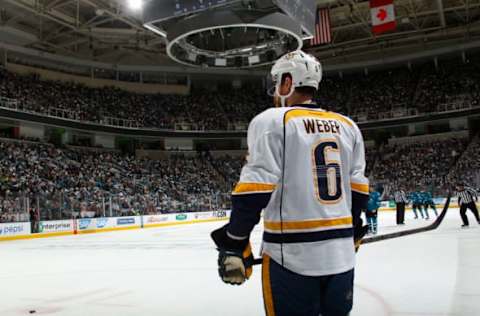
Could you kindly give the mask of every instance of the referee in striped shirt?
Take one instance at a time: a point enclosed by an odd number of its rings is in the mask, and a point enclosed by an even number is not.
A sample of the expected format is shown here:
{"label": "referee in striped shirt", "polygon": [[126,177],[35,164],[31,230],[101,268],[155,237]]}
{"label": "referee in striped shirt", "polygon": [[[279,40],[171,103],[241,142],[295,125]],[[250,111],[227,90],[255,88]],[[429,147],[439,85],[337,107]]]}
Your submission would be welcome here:
{"label": "referee in striped shirt", "polygon": [[476,206],[476,201],[478,202],[477,192],[471,188],[465,186],[460,182],[457,186],[457,192],[458,204],[460,208],[460,213],[463,223],[462,228],[465,228],[469,226],[468,218],[466,214],[466,210],[469,209],[472,211],[479,225],[480,223],[480,218],[479,213]]}
{"label": "referee in striped shirt", "polygon": [[405,206],[408,202],[408,199],[405,192],[402,188],[401,188],[394,193],[394,198],[396,205],[396,221],[397,225],[404,225]]}

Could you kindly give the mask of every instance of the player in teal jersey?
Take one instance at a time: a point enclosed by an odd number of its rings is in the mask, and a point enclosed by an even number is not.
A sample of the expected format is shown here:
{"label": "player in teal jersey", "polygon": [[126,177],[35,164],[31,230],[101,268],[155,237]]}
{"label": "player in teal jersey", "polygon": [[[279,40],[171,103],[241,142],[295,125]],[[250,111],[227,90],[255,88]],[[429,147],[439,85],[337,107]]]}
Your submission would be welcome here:
{"label": "player in teal jersey", "polygon": [[419,191],[415,191],[410,193],[409,199],[410,199],[412,203],[412,207],[415,217],[413,218],[418,219],[417,209],[419,211],[422,218],[423,219],[425,219],[422,206],[422,197]]}
{"label": "player in teal jersey", "polygon": [[366,215],[368,227],[368,232],[372,234],[378,234],[378,210],[381,206],[381,202],[386,193],[386,189],[379,186],[375,190],[372,185],[370,188],[370,193],[368,202],[367,206]]}
{"label": "player in teal jersey", "polygon": [[420,193],[422,193],[422,197],[423,205],[427,217],[428,220],[429,218],[428,208],[431,207],[436,217],[438,217],[438,213],[436,209],[435,202],[434,204],[432,193],[428,191],[425,190]]}

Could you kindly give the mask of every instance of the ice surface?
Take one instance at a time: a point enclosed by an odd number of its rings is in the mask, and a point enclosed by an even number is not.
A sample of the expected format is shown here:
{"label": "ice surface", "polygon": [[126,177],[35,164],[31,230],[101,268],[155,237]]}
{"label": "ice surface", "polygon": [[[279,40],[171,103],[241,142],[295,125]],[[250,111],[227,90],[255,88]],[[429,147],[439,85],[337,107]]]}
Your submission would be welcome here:
{"label": "ice surface", "polygon": [[[150,229],[5,242],[0,244],[0,315],[33,315],[28,312],[35,309],[34,315],[94,316],[98,315],[227,316],[263,315],[260,270],[256,267],[252,278],[243,286],[235,287],[223,284],[218,278],[216,268],[216,251],[209,239],[209,232],[223,223],[218,222],[167,228]],[[358,255],[353,316],[400,315],[476,315],[480,315],[480,226],[472,223],[469,229],[460,229],[461,222],[457,209],[451,209],[442,225],[435,231],[363,246]],[[407,219],[407,225],[399,228],[394,225],[394,212],[382,212],[380,216],[380,232],[388,232],[399,229],[406,229],[431,223],[419,220]],[[262,231],[258,226],[253,235],[254,246],[258,251]],[[407,218],[413,217],[409,211]]]}

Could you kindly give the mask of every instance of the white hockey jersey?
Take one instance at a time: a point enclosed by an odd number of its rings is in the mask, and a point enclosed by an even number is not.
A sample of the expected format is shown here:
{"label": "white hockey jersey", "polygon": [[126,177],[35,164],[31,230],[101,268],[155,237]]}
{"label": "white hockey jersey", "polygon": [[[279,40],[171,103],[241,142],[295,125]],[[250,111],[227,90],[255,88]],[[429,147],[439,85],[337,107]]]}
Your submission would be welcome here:
{"label": "white hockey jersey", "polygon": [[[339,114],[322,110],[314,105],[301,105],[294,107],[268,109],[254,118],[249,127],[248,134],[249,155],[241,173],[240,179],[231,196],[243,202],[235,203],[243,205],[243,210],[232,212],[232,235],[238,235],[240,230],[236,228],[242,216],[248,216],[249,209],[257,196],[266,196],[264,215],[264,239],[263,252],[288,269],[301,275],[318,276],[336,274],[351,270],[355,263],[352,210],[352,191],[368,197],[368,179],[364,176],[365,164],[364,144],[360,130],[354,122]],[[247,201],[247,195],[254,198]]]}

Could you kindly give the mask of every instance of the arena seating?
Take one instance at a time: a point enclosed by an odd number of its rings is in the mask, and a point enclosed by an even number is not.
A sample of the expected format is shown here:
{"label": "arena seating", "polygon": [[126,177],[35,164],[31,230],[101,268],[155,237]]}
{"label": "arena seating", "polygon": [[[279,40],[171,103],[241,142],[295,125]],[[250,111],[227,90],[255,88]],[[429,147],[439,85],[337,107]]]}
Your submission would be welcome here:
{"label": "arena seating", "polygon": [[[77,149],[55,148],[52,144],[21,140],[11,140],[3,138],[0,142],[0,223],[28,219],[27,209],[41,209],[41,219],[58,219],[71,217],[114,216],[176,212],[201,211],[229,208],[229,192],[238,179],[243,162],[241,158],[229,156],[214,157],[208,152],[198,153],[194,156],[176,153],[163,160],[137,159],[114,152],[100,152],[87,148]],[[387,145],[379,148],[367,147],[367,161],[371,182],[385,184],[394,187],[403,186],[407,192],[418,189],[433,189],[435,195],[445,194],[456,183],[452,176],[478,184],[478,176],[470,171],[480,169],[480,143],[478,137],[469,143],[467,138],[455,138]]]}
{"label": "arena seating", "polygon": [[[91,88],[77,84],[55,81],[42,81],[36,75],[22,76],[0,69],[0,97],[15,100],[19,109],[76,120],[99,123],[163,129],[220,130],[237,129],[237,125],[246,126],[253,116],[273,105],[261,84],[244,86],[239,90],[221,87],[214,91],[194,87],[189,96],[149,94],[136,94],[112,88]],[[480,79],[477,61],[466,64],[456,61],[441,64],[437,70],[431,63],[411,69],[401,68],[373,72],[369,74],[352,74],[341,78],[332,76],[324,78],[316,98],[318,103],[325,108],[351,116],[358,121],[367,121],[452,110],[480,105]]]}
{"label": "arena seating", "polygon": [[468,146],[466,150],[462,153],[457,163],[454,168],[452,168],[449,174],[449,180],[453,183],[457,183],[461,182],[466,184],[469,186],[475,186],[475,184],[480,184],[480,135],[477,135]]}
{"label": "arena seating", "polygon": [[[0,139],[0,222],[23,220],[27,209],[41,209],[42,219],[55,219],[76,216],[126,215],[139,213],[178,212],[229,208],[229,192],[238,178],[243,161],[236,157],[227,156],[215,157],[206,152],[192,156],[180,154],[170,155],[168,159],[155,161],[125,156],[113,151],[96,152],[85,148],[58,148],[35,139],[21,140]],[[247,85],[237,90],[220,86],[215,92],[194,87],[190,96],[136,94],[113,88],[93,88],[66,82],[41,80],[35,75],[21,76],[0,68],[0,98],[14,100],[17,110],[31,111],[44,115],[60,115],[68,119],[105,124],[113,117],[130,122],[131,126],[166,129],[187,128],[199,130],[221,130],[234,129],[239,125],[246,126],[253,116],[272,105],[262,86]],[[449,110],[480,105],[480,61],[470,61],[467,65],[460,62],[440,63],[438,69],[430,64],[401,69],[347,75],[342,78],[331,76],[324,79],[317,96],[318,103],[326,109],[346,114],[357,120],[364,121]],[[408,192],[417,189],[434,189],[436,194],[444,194],[459,180],[479,186],[480,174],[470,170],[480,170],[480,140],[478,135],[472,142],[466,138],[438,139],[407,143],[393,143],[379,147],[369,146],[366,151],[367,171],[372,183],[388,184],[393,187],[403,186]]]}
{"label": "arena seating", "polygon": [[433,190],[435,194],[445,195],[448,190],[453,188],[452,184],[447,179],[447,175],[465,149],[467,143],[467,139],[458,139],[454,138],[445,140],[436,140],[418,143],[387,145],[382,148],[375,167],[371,172],[375,182],[388,184],[394,188],[403,187],[406,191],[425,190]]}
{"label": "arena seating", "polygon": [[[235,169],[239,164],[229,158],[215,159],[206,154],[199,154],[193,158],[181,155],[172,155],[168,160],[137,160],[132,157],[108,152],[99,153],[88,149],[61,149],[45,143],[1,139],[0,147],[0,221],[14,221],[19,219],[20,214],[24,214],[27,207],[41,209],[42,219],[58,219],[73,216],[130,215],[140,213],[177,212],[222,209],[228,208],[228,193],[237,174],[228,167],[230,162]],[[218,171],[213,167],[222,165]]]}

